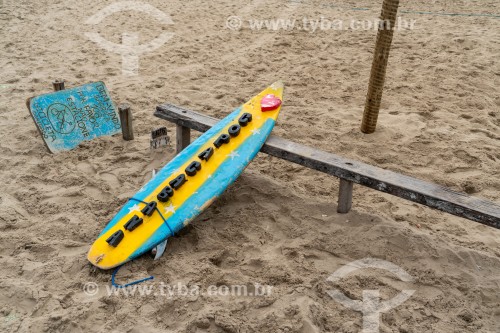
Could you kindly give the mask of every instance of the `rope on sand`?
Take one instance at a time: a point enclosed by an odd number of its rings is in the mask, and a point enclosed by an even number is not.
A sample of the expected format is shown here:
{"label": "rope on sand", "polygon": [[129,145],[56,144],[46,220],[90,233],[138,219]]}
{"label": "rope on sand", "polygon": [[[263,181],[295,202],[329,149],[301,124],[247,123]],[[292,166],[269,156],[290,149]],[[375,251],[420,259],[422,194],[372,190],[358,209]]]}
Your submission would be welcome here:
{"label": "rope on sand", "polygon": [[[118,288],[125,288],[129,286],[135,285],[146,281],[154,279],[154,276],[152,276],[134,281],[123,285],[120,285],[115,283],[115,279],[116,275],[121,267],[123,267],[123,265],[121,265],[116,268],[112,274],[112,278],[111,282],[113,287]],[[174,233],[167,221],[161,213],[159,209],[156,207],[155,209],[159,214],[170,231],[173,236],[175,234]],[[133,197],[128,199],[131,200],[139,202],[147,205],[148,203],[139,199],[135,198],[134,199]]]}
{"label": "rope on sand", "polygon": [[152,276],[138,280],[122,285],[117,284],[115,283],[115,279],[116,275],[121,267],[123,267],[123,265],[121,265],[116,268],[112,274],[112,278],[111,282],[113,287],[118,288],[125,288],[129,286],[135,285],[146,281],[154,279],[154,276]]}

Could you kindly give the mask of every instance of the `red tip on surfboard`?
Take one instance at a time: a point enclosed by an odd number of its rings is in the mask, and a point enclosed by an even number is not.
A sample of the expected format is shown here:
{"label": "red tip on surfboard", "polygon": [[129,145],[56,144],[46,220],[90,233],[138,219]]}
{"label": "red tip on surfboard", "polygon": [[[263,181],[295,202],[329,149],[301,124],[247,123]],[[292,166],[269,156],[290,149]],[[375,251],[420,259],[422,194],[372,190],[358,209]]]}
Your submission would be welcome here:
{"label": "red tip on surfboard", "polygon": [[281,99],[277,97],[273,94],[269,94],[265,96],[264,96],[261,101],[261,111],[263,112],[276,110],[281,104],[282,103]]}

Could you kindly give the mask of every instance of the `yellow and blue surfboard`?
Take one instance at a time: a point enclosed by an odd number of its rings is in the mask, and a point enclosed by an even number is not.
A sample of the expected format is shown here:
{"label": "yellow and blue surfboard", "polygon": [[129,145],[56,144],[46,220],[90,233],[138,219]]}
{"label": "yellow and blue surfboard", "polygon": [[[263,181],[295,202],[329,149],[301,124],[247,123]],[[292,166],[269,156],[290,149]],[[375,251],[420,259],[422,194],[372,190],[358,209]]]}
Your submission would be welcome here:
{"label": "yellow and blue surfboard", "polygon": [[144,254],[173,235],[185,226],[220,196],[229,185],[234,182],[248,164],[256,155],[272,131],[281,108],[283,86],[280,81],[272,85],[233,112],[193,142],[157,173],[158,174],[130,199],[99,235],[88,253],[88,260],[94,265],[105,270],[119,266]]}

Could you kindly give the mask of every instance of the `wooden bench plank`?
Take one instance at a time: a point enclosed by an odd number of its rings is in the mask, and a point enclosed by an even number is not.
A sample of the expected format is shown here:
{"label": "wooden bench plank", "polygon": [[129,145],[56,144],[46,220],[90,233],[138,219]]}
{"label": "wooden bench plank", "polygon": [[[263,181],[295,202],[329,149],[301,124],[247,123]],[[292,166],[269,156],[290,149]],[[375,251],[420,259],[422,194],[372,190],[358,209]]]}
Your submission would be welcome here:
{"label": "wooden bench plank", "polygon": [[[500,205],[486,200],[470,196],[433,183],[424,181],[360,162],[322,151],[275,136],[271,136],[260,151],[301,165],[316,170],[386,193],[461,217],[500,229]],[[218,119],[211,117],[170,104],[164,104],[157,107],[155,116],[185,127],[204,132],[217,123]]]}

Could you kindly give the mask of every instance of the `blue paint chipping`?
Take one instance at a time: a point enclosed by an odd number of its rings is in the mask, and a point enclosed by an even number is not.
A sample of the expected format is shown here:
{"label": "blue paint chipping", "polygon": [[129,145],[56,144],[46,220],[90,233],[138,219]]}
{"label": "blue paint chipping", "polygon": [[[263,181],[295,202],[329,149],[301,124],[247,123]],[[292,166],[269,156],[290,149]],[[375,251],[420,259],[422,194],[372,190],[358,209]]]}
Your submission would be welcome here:
{"label": "blue paint chipping", "polygon": [[91,140],[98,137],[116,134],[121,132],[121,126],[118,114],[107,89],[103,82],[94,82],[77,87],[35,97],[30,100],[30,112],[49,150],[53,153],[74,149],[83,141]]}

